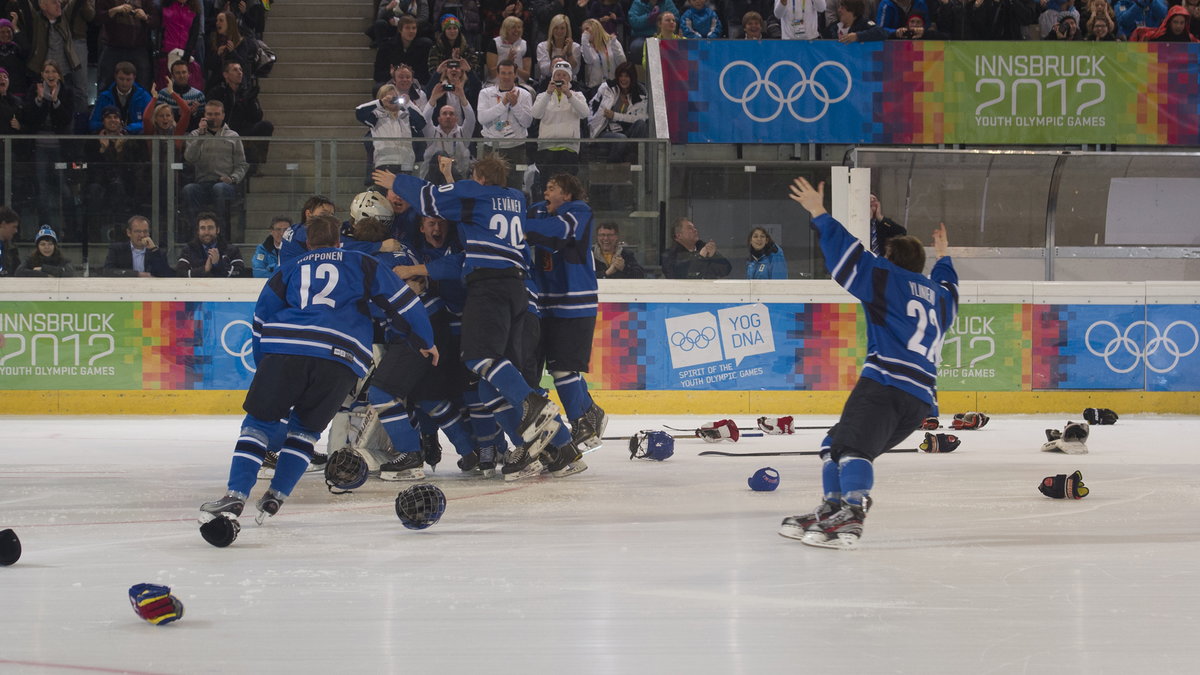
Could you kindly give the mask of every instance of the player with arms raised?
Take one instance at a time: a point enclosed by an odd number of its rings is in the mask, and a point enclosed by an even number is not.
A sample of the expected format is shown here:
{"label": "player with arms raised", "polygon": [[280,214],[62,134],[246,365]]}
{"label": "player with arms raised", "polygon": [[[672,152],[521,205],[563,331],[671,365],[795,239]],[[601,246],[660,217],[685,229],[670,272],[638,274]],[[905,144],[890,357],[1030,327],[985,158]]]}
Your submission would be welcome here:
{"label": "player with arms raised", "polygon": [[785,518],[778,533],[809,545],[830,548],[852,548],[857,545],[870,502],[869,493],[874,483],[873,460],[909,436],[936,407],[936,368],[945,331],[955,320],[958,304],[958,278],[947,252],[948,243],[944,223],[932,232],[938,259],[927,278],[924,274],[925,254],[921,241],[909,235],[888,240],[884,257],[875,256],[824,209],[824,182],[816,189],[801,177],[790,186],[790,197],[808,211],[832,278],[863,303],[867,325],[867,354],[861,375],[823,449],[822,483],[825,500],[814,512]]}

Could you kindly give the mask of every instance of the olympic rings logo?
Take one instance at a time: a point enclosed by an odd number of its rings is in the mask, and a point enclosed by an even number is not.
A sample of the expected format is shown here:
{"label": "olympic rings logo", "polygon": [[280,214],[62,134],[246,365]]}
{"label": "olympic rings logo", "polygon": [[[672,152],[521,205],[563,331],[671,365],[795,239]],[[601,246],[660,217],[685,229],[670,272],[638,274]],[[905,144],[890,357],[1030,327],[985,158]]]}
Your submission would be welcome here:
{"label": "olympic rings logo", "polygon": [[[1163,374],[1174,370],[1181,359],[1194,353],[1200,345],[1200,331],[1190,322],[1179,320],[1172,322],[1161,333],[1158,327],[1149,321],[1141,320],[1131,323],[1123,333],[1112,322],[1101,320],[1092,324],[1085,333],[1085,345],[1089,352],[1096,356],[1101,357],[1112,372],[1120,374],[1131,372],[1141,361],[1145,363],[1146,368],[1156,373]],[[1113,337],[1099,350],[1093,347],[1092,332],[1100,326],[1112,331]],[[1110,357],[1122,349],[1133,357],[1133,363],[1126,368],[1120,368],[1114,365]],[[1150,357],[1156,353],[1160,348],[1173,358],[1170,365],[1161,369],[1150,362]],[[1172,331],[1178,326],[1185,331],[1178,336],[1185,341],[1188,330],[1193,337],[1191,346],[1185,350],[1181,349],[1181,344],[1171,337]],[[1138,327],[1144,327],[1146,340],[1144,349],[1136,340],[1131,337],[1131,333]]]}
{"label": "olympic rings logo", "polygon": [[[248,321],[242,320],[233,320],[225,325],[221,332],[220,341],[223,350],[232,357],[241,359],[243,365],[248,371],[252,373],[256,372],[256,367],[246,358],[253,355],[253,341],[252,326]],[[227,337],[232,327],[241,325],[251,332],[245,340],[237,351],[230,347]]]}
{"label": "olympic rings logo", "polygon": [[[721,71],[718,84],[722,94],[731,102],[741,104],[747,117],[756,122],[771,122],[781,114],[785,106],[797,121],[811,123],[824,117],[830,106],[847,98],[852,89],[852,75],[844,64],[834,61],[823,61],[812,70],[811,77],[800,64],[789,61],[779,61],[768,68],[765,73],[761,73],[755,65],[747,61],[737,60],[727,64]],[[746,85],[740,96],[734,96],[727,89],[725,80],[728,72],[735,67],[746,67],[753,73],[754,80]],[[827,67],[839,70],[845,78],[845,88],[837,97],[832,97],[828,88],[817,80],[817,74]],[[815,98],[823,104],[820,113],[812,117],[805,117],[796,111],[792,105],[810,91]],[[763,92],[778,105],[770,116],[760,117],[751,112],[748,103],[756,98]],[[784,94],[782,88],[772,80],[773,73],[779,68],[790,68],[798,73],[800,79]]]}
{"label": "olympic rings logo", "polygon": [[670,340],[672,345],[686,352],[695,349],[706,349],[716,338],[716,329],[710,326],[700,330],[690,329],[685,332],[677,331],[671,335]]}

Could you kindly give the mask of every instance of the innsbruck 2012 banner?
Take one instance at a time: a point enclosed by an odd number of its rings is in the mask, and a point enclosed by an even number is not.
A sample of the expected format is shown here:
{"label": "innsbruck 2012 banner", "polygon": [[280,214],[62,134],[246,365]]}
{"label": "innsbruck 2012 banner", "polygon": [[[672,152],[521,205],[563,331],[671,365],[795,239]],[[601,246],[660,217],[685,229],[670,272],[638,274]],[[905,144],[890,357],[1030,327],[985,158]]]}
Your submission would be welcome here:
{"label": "innsbruck 2012 banner", "polygon": [[848,44],[826,41],[673,40],[660,42],[671,140],[678,143],[715,143],[1050,144],[1198,145],[1200,137],[1200,46],[1186,43],[1002,42],[895,41]]}

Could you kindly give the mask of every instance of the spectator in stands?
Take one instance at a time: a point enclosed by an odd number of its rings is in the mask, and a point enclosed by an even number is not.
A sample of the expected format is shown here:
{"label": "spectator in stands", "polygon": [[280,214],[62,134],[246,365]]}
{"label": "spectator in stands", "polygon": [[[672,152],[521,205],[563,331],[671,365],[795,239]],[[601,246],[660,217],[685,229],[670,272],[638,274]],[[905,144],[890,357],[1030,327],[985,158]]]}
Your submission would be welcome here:
{"label": "spectator in stands", "polygon": [[[625,10],[620,0],[590,0],[587,6],[587,17],[599,21],[605,32],[614,37],[623,45],[626,41],[629,34],[629,27]],[[581,44],[585,41],[581,37]]]}
{"label": "spectator in stands", "polygon": [[[1077,41],[1082,39],[1078,25],[1078,20],[1077,15],[1069,13],[1063,12],[1059,14],[1058,21],[1049,34],[1043,37],[1047,40],[1072,41]],[[1043,12],[1043,16],[1051,12]]]}
{"label": "spectator in stands", "polygon": [[83,192],[88,241],[111,241],[119,223],[133,213],[141,210],[149,200],[148,186],[149,149],[144,141],[132,138],[128,135],[119,111],[115,106],[108,106],[99,112],[103,123],[96,140],[87,142],[85,149],[89,180]]}
{"label": "spectator in stands", "polygon": [[[582,93],[572,89],[572,67],[566,60],[560,59],[554,62],[546,89],[535,98],[532,109],[533,118],[541,120],[538,135],[539,139],[580,139],[580,120],[588,118],[589,112],[588,105]],[[580,143],[560,140],[539,141],[535,159],[539,173],[539,179],[532,194],[541,194],[547,179],[551,176],[561,173],[577,174]]]}
{"label": "spectator in stands", "polygon": [[669,13],[674,17],[679,16],[679,9],[672,0],[633,0],[628,13],[628,17],[632,38],[629,45],[629,54],[635,55],[644,54],[644,43],[646,38],[653,37],[659,32],[659,21],[662,13]]}
{"label": "spectator in stands", "polygon": [[84,112],[88,106],[86,69],[87,65],[76,51],[74,38],[68,21],[62,19],[65,13],[68,17],[74,10],[75,4],[86,0],[69,0],[65,9],[61,0],[38,0],[37,9],[28,13],[29,26],[20,25],[16,26],[29,42],[29,58],[27,64],[28,71],[33,74],[42,73],[46,61],[54,62],[62,80],[64,80],[72,99],[71,107],[72,111]]}
{"label": "spectator in stands", "polygon": [[257,246],[252,262],[253,277],[258,278],[270,278],[278,268],[281,260],[279,254],[284,234],[291,226],[291,220],[284,216],[276,216],[272,220],[269,234],[262,243]]}
{"label": "spectator in stands", "polygon": [[[259,86],[256,78],[245,75],[242,65],[232,60],[224,65],[223,81],[207,91],[208,101],[218,100],[223,103],[226,116],[226,124],[241,137],[271,137],[275,128],[271,122],[263,119],[263,112],[259,99]],[[244,149],[249,166],[247,176],[256,175],[259,166],[267,161],[269,149],[269,141],[244,141]]]}
{"label": "spectator in stands", "polygon": [[370,129],[369,135],[376,139],[370,142],[373,152],[373,169],[390,171],[394,173],[412,173],[416,165],[416,155],[412,140],[402,140],[422,136],[427,123],[423,114],[424,106],[411,98],[411,78],[410,91],[402,95],[393,83],[384,84],[379,88],[376,99],[358,106],[355,111],[356,118]]}
{"label": "spectator in stands", "polygon": [[0,135],[13,135],[21,133],[22,129],[20,120],[22,107],[21,100],[12,93],[14,89],[7,69],[0,67]]}
{"label": "spectator in stands", "polygon": [[175,112],[186,109],[189,119],[199,119],[199,110],[206,100],[205,93],[192,86],[191,65],[185,57],[179,55],[171,66],[171,81],[169,86],[158,90],[153,105],[166,104]]}
{"label": "spectator in stands", "polygon": [[965,11],[964,16],[964,38],[974,40],[1001,40],[1012,41],[1024,39],[1022,27],[1035,22],[1036,11],[1032,0],[964,0]]}
{"label": "spectator in stands", "polygon": [[[965,32],[966,0],[929,0],[929,17],[932,27],[945,34],[949,40],[963,39]],[[1106,3],[1108,0],[1098,0]]]}
{"label": "spectator in stands", "polygon": [[[497,83],[485,88],[479,95],[479,121],[482,128],[481,135],[491,140],[484,144],[484,152],[498,154],[505,158],[512,167],[527,163],[525,139],[529,137],[529,128],[533,122],[533,97],[527,89],[517,85],[517,67],[512,61],[504,60],[497,65]],[[522,184],[518,171],[509,171],[509,187],[518,187]]]}
{"label": "spectator in stands", "polygon": [[188,83],[198,91],[204,86],[203,74],[199,65],[193,58],[198,52],[203,33],[200,0],[162,0],[161,17],[161,38],[158,52],[162,55],[157,59],[155,81],[157,88],[162,89],[176,82],[173,70],[175,61],[180,57],[186,57],[185,63],[189,71]]}
{"label": "spectator in stands", "polygon": [[225,124],[224,104],[218,100],[210,100],[205,104],[204,115],[197,129],[191,132],[185,148],[185,160],[194,170],[194,182],[184,186],[182,191],[186,215],[193,223],[202,209],[211,206],[223,214],[228,214],[230,205],[237,197],[237,186],[245,176],[248,167],[243,148],[239,135]]}
{"label": "spectator in stands", "polygon": [[[926,16],[914,9],[906,19],[906,25],[896,30],[892,35],[892,39],[905,40],[945,40],[950,39],[950,35],[939,30],[934,26],[928,25]],[[859,41],[864,41],[863,34],[859,33]],[[876,29],[882,33],[886,33],[881,29]]]}
{"label": "spectator in stands", "polygon": [[880,199],[874,194],[870,194],[870,248],[873,253],[882,256],[886,251],[886,243],[888,239],[907,235],[907,230],[897,222],[883,214]]}
{"label": "spectator in stands", "polygon": [[[1080,18],[1079,12],[1075,6],[1075,0],[1039,0],[1039,6],[1043,9],[1038,16],[1039,34],[1042,39],[1070,40],[1079,38],[1062,36],[1061,17],[1070,16],[1074,18],[1075,31],[1077,35]],[[1049,37],[1051,33],[1059,33],[1054,39]]]}
{"label": "spectator in stands", "polygon": [[430,16],[428,0],[389,0],[380,3],[376,19],[365,33],[371,40],[371,48],[377,48],[387,41],[399,39],[400,21],[403,17],[408,16],[413,18],[415,26],[428,25]]}
{"label": "spectator in stands", "polygon": [[753,40],[760,40],[767,39],[764,30],[764,21],[762,15],[752,10],[745,13],[741,19],[738,25],[739,32],[738,39]]}
{"label": "spectator in stands", "polygon": [[115,64],[112,84],[98,94],[89,126],[89,131],[93,133],[99,132],[103,126],[102,111],[114,106],[119,114],[126,133],[133,134],[141,133],[143,125],[142,117],[145,109],[152,99],[150,92],[135,81],[137,74],[134,64],[125,61]]}
{"label": "spectator in stands", "polygon": [[746,263],[746,279],[752,280],[775,279],[788,279],[787,264],[781,248],[775,243],[769,233],[763,227],[754,227],[748,237],[747,241],[748,249],[748,255]]}
{"label": "spectator in stands", "polygon": [[[530,4],[535,18],[531,40],[534,44],[539,44],[547,39],[550,34],[551,23],[554,17],[561,14],[567,16],[572,27],[579,27],[587,17],[587,3],[579,0],[531,0]],[[545,74],[534,73],[536,78],[546,78]]]}
{"label": "spectator in stands", "polygon": [[616,79],[618,66],[626,62],[626,56],[618,36],[606,32],[600,21],[593,18],[584,21],[580,44],[584,69],[582,79],[588,94],[592,94],[606,81]]}
{"label": "spectator in stands", "polygon": [[[29,50],[23,36],[18,40],[12,22],[6,18],[0,18],[0,68],[7,74],[9,90],[23,93],[28,86],[27,67],[29,56]],[[7,125],[3,125],[3,131],[7,134]]]}
{"label": "spectator in stands", "polygon": [[416,78],[414,69],[406,64],[400,64],[392,68],[389,82],[395,86],[398,94],[407,96],[411,102],[415,104],[418,110],[423,110],[429,99],[420,82]]}
{"label": "spectator in stands", "polygon": [[35,250],[17,270],[15,276],[26,277],[75,277],[75,270],[68,260],[64,257],[58,245],[58,237],[49,225],[43,225],[38,232],[35,239]]}
{"label": "spectator in stands", "polygon": [[1193,36],[1200,38],[1200,0],[1183,0],[1182,6],[1188,11],[1190,17],[1189,30]]}
{"label": "spectator in stands", "polygon": [[[683,35],[678,32],[678,27],[677,16],[670,12],[663,11],[658,14],[658,31],[652,37],[662,40],[685,39]],[[642,56],[642,63],[645,68],[648,64],[648,56],[643,43]]]}
{"label": "spectator in stands", "polygon": [[454,92],[462,98],[460,104],[465,113],[461,123],[454,106],[445,105],[438,109],[436,124],[433,118],[433,105],[427,105],[425,112],[425,122],[424,135],[429,140],[426,146],[421,173],[427,181],[439,185],[446,182],[437,158],[446,157],[453,159],[453,180],[462,180],[470,176],[472,158],[469,139],[475,126],[476,119],[474,111],[461,92]]}
{"label": "spectator in stands", "polygon": [[[906,26],[908,15],[915,11],[919,11],[928,17],[929,11],[926,0],[880,0],[876,10],[874,24],[887,32],[887,36],[891,37],[893,32]],[[969,3],[974,0],[962,0]]]}
{"label": "spectator in stands", "polygon": [[411,72],[420,83],[429,78],[431,40],[418,34],[419,25],[416,18],[406,15],[398,19],[398,28],[396,37],[382,40],[375,57],[374,76],[377,83],[386,81],[397,65],[405,64],[410,67]]}
{"label": "spectator in stands", "polygon": [[516,77],[518,81],[526,81],[531,75],[531,57],[528,50],[528,44],[522,37],[525,23],[516,15],[509,15],[502,23],[498,35],[486,41],[485,47],[486,65],[486,85],[496,85],[498,63],[510,60],[516,67]]}
{"label": "spectator in stands", "polygon": [[[722,22],[725,26],[728,37],[734,39],[780,39],[780,26],[773,13],[774,5],[774,0],[725,0],[719,4]],[[747,13],[754,12],[760,24],[760,37],[754,37],[746,35]]]}
{"label": "spectator in stands", "polygon": [[23,110],[24,118],[21,123],[25,133],[37,135],[34,144],[34,168],[38,187],[36,200],[37,216],[35,223],[64,225],[64,212],[63,205],[74,201],[62,172],[56,169],[56,163],[67,161],[68,155],[63,143],[54,136],[72,134],[74,124],[74,94],[57,63],[47,59],[41,69],[41,81],[34,84],[26,95]]}
{"label": "spectator in stands", "polygon": [[1087,32],[1085,39],[1089,41],[1116,41],[1115,25],[1111,18],[1102,13],[1094,13],[1087,22]]}
{"label": "spectator in stands", "polygon": [[645,271],[637,261],[632,251],[628,250],[624,242],[620,241],[619,226],[615,223],[610,222],[598,225],[596,232],[596,240],[593,246],[593,251],[596,275],[598,279],[641,279],[646,277]]}
{"label": "spectator in stands", "polygon": [[[431,11],[431,16],[438,17],[439,24],[446,15],[453,15],[459,20],[462,34],[464,41],[477,51],[480,47],[482,34],[482,24],[478,0],[432,0]],[[479,62],[472,61],[472,69],[479,67]]]}
{"label": "spectator in stands", "polygon": [[676,221],[673,231],[674,244],[662,256],[662,270],[665,277],[673,279],[715,279],[727,277],[732,269],[731,263],[724,257],[718,253],[715,243],[700,240],[698,230],[694,223],[688,218],[681,218]]}
{"label": "spectator in stands", "polygon": [[[63,19],[69,26],[74,51],[81,65],[78,73],[79,81],[71,83],[78,86],[76,93],[76,111],[83,111],[88,108],[90,83],[88,76],[88,66],[96,60],[90,57],[89,40],[89,33],[95,33],[94,27],[98,25],[95,0],[62,0],[63,8]],[[92,39],[99,39],[94,34]]]}
{"label": "spectator in stands", "polygon": [[1135,29],[1142,27],[1152,30],[1164,21],[1168,12],[1168,0],[1114,0],[1112,4],[1119,36],[1124,39],[1130,39]]}
{"label": "spectator in stands", "polygon": [[680,17],[680,31],[687,39],[717,39],[723,37],[722,24],[715,9],[709,5],[708,0],[687,0],[688,5]]}
{"label": "spectator in stands", "polygon": [[246,37],[260,39],[265,31],[266,15],[266,8],[261,0],[212,0],[212,7],[218,11],[229,11],[236,17],[240,32]]}
{"label": "spectator in stands", "polygon": [[15,243],[15,237],[19,227],[20,217],[12,208],[0,205],[0,277],[13,276],[20,265],[20,255]]}
{"label": "spectator in stands", "polygon": [[480,0],[481,30],[481,36],[484,50],[488,52],[488,42],[502,33],[504,21],[510,17],[522,20],[522,36],[524,36],[524,27],[532,24],[533,14],[521,0]]}
{"label": "spectator in stands", "polygon": [[150,61],[151,31],[158,30],[161,14],[154,11],[153,0],[97,0],[96,7],[101,28],[101,47],[97,69],[98,89],[108,89],[113,81],[116,66],[121,63],[130,63],[138,79],[139,86],[146,90],[152,88],[154,72]]}
{"label": "spectator in stands", "polygon": [[1186,9],[1180,5],[1174,5],[1168,10],[1167,15],[1157,29],[1136,30],[1130,40],[1137,41],[1170,42],[1196,42],[1200,41],[1189,32],[1190,15]]}
{"label": "spectator in stands", "polygon": [[[478,79],[474,77],[473,73],[469,74],[465,67],[466,61],[453,59],[445,62],[440,73],[436,74],[427,86],[428,98],[428,105],[432,105],[435,111],[446,105],[453,106],[460,120],[465,119],[466,112],[463,103],[473,106],[477,102],[480,89]],[[474,136],[473,130],[467,136]]]}
{"label": "spectator in stands", "polygon": [[216,214],[209,212],[201,212],[196,217],[196,237],[181,248],[179,259],[175,267],[176,276],[185,277],[220,277],[229,278],[243,276],[245,265],[238,248],[221,238]]}
{"label": "spectator in stands", "polygon": [[840,0],[836,10],[838,21],[828,26],[822,36],[827,39],[835,39],[842,43],[881,41],[888,37],[887,32],[865,16],[866,10],[865,0]]}
{"label": "spectator in stands", "polygon": [[[781,27],[781,38],[792,40],[812,40],[819,38],[819,21],[818,14],[825,12],[826,0],[776,0],[773,11],[775,17],[779,19]],[[883,0],[884,4],[894,0]],[[923,2],[923,0],[914,0],[914,2]]]}
{"label": "spectator in stands", "polygon": [[243,38],[235,16],[229,10],[216,14],[215,29],[210,36],[205,65],[205,79],[206,87],[210,88],[222,81],[225,64],[235,61],[241,65],[243,72],[252,72],[257,59],[257,45],[250,40]]}
{"label": "spectator in stands", "polygon": [[157,246],[151,237],[151,224],[145,216],[135,215],[127,219],[126,234],[128,241],[111,242],[101,273],[103,277],[173,277],[174,273],[163,251]]}
{"label": "spectator in stands", "polygon": [[552,63],[559,59],[565,60],[570,66],[573,72],[578,72],[581,61],[581,48],[579,44],[573,41],[570,22],[567,16],[559,13],[550,20],[547,39],[537,45],[537,68],[534,76],[539,82],[544,82],[550,79]]}
{"label": "spectator in stands", "polygon": [[427,65],[429,69],[436,70],[438,77],[443,75],[448,63],[453,62],[465,62],[464,71],[474,71],[479,65],[479,58],[477,52],[467,41],[462,32],[462,23],[458,17],[452,14],[448,14],[440,17],[440,30],[435,38],[427,59]]}
{"label": "spectator in stands", "polygon": [[[637,69],[633,64],[626,62],[616,67],[616,76],[613,80],[602,83],[591,101],[590,130],[592,138],[648,138],[648,117],[646,92],[637,79]],[[615,143],[602,145],[600,150],[608,152],[608,162],[615,163],[630,161],[631,155],[636,157],[636,145],[632,143]]]}

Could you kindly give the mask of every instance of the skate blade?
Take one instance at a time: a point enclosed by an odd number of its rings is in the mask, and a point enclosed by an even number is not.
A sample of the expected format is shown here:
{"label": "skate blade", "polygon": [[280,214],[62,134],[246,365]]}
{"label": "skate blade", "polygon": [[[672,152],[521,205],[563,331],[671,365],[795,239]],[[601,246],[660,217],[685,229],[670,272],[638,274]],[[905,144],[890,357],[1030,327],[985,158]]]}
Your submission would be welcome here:
{"label": "skate blade", "polygon": [[803,540],[806,534],[808,534],[804,529],[794,526],[784,525],[778,530],[778,534],[783,537],[795,540]]}
{"label": "skate blade", "polygon": [[857,549],[859,538],[853,535],[839,535],[835,537],[830,537],[824,533],[816,532],[807,532],[805,536],[801,541],[804,544],[815,547],[845,550]]}
{"label": "skate blade", "polygon": [[540,460],[535,459],[530,464],[520,471],[503,475],[506,482],[512,482],[539,475],[543,471],[543,466]]}
{"label": "skate blade", "polygon": [[536,419],[533,424],[522,432],[522,438],[525,443],[532,442],[553,426],[557,424],[556,418],[560,411],[557,405],[552,400],[543,408]]}
{"label": "skate blade", "polygon": [[563,468],[550,473],[555,477],[562,478],[584,472],[588,469],[588,465],[581,459],[575,461]]}
{"label": "skate blade", "polygon": [[542,455],[550,444],[554,436],[557,429],[546,429],[527,446],[527,452],[530,457],[535,459]]}
{"label": "skate blade", "polygon": [[426,475],[423,470],[417,469],[416,470],[394,471],[380,471],[379,478],[384,481],[417,481],[425,479]]}
{"label": "skate blade", "polygon": [[576,445],[580,448],[581,452],[588,452],[596,450],[603,446],[603,441],[601,436],[597,435],[579,441]]}
{"label": "skate blade", "polygon": [[489,469],[483,469],[478,471],[476,475],[477,475],[485,479],[490,479],[496,477],[498,471],[494,468]]}

